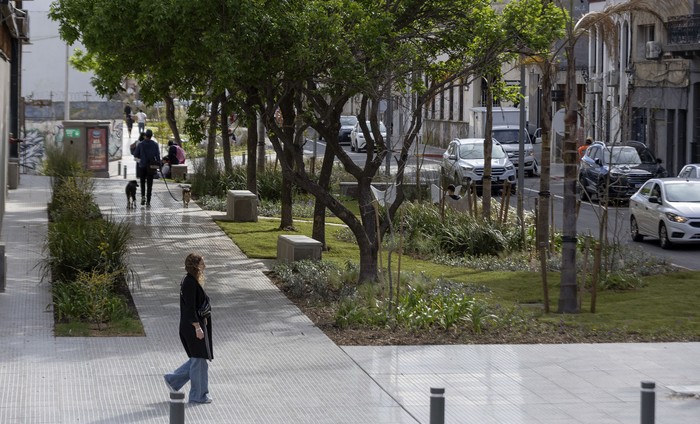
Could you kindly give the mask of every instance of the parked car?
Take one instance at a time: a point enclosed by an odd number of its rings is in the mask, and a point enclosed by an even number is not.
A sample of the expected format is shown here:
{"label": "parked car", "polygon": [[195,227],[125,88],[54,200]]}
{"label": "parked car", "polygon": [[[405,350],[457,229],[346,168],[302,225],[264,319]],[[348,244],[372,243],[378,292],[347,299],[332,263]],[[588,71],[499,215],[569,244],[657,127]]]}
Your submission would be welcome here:
{"label": "parked car", "polygon": [[686,164],[681,170],[678,175],[679,178],[690,179],[700,179],[700,164]]}
{"label": "parked car", "polygon": [[648,180],[653,177],[652,173],[642,168],[642,162],[635,147],[624,145],[614,145],[608,146],[603,143],[595,142],[589,146],[580,162],[579,172],[580,194],[582,200],[593,198],[598,200],[607,199],[627,200],[633,194]]}
{"label": "parked car", "polygon": [[[366,141],[361,127],[358,121],[351,132],[350,137],[351,147],[351,151],[362,151],[366,149]],[[387,134],[386,128],[383,122],[379,121],[379,128],[382,138],[385,138]],[[367,125],[371,132],[371,129],[370,121],[366,121]]]}
{"label": "parked car", "polygon": [[351,141],[350,135],[353,129],[357,123],[357,117],[351,115],[347,116],[340,116],[340,121],[341,127],[339,131],[338,138],[339,144],[350,143]]}
{"label": "parked car", "polygon": [[661,165],[662,163],[661,159],[656,158],[649,148],[643,142],[637,141],[626,141],[622,145],[634,147],[640,158],[641,164],[637,167],[649,171],[656,178],[663,178],[668,176],[665,168]]}
{"label": "parked car", "polygon": [[[483,138],[471,138],[469,139],[455,139],[450,142],[441,162],[441,174],[444,182],[450,181],[457,185],[468,185],[472,181],[476,182],[478,192],[481,192],[483,184],[482,179],[485,160]],[[510,181],[512,192],[516,191],[516,176],[515,167],[499,142],[493,139],[491,164],[492,168],[491,184],[494,191],[502,190],[506,181]]]}
{"label": "parked car", "polygon": [[[507,125],[503,126],[494,126],[492,129],[492,137],[499,142],[508,155],[509,158],[518,169],[520,169],[519,158],[519,127]],[[524,171],[526,176],[534,176],[537,165],[533,146],[528,131],[524,130],[525,134],[524,149]]]}
{"label": "parked car", "polygon": [[658,238],[662,248],[667,249],[676,243],[700,243],[700,180],[691,180],[680,178],[664,178],[662,179],[649,179],[630,199],[630,233],[633,240],[639,242],[646,236]]}

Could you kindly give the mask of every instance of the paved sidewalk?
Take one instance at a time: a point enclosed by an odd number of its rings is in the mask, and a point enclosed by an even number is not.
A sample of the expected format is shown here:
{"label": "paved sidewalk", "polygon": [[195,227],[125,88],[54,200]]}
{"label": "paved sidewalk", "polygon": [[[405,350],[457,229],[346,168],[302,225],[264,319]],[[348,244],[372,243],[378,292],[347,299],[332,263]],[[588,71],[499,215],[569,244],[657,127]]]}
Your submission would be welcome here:
{"label": "paved sidewalk", "polygon": [[375,347],[337,347],[264,277],[265,263],[246,258],[212,221],[212,216],[191,203],[188,210],[170,196],[161,180],[154,183],[153,208],[127,211],[123,178],[114,173],[112,179],[96,179],[96,199],[105,214],[132,224],[134,237],[129,262],[141,278],[141,287],[132,293],[146,331],[146,337],[118,338],[53,338],[48,285],[40,284],[38,267],[47,227],[46,204],[50,196],[48,177],[22,175],[19,189],[10,191],[1,236],[7,251],[7,288],[0,298],[0,423],[168,423],[168,393],[161,376],[186,360],[177,333],[179,314],[178,289],[187,252],[203,252],[207,261],[207,290],[212,298],[215,358],[210,367],[210,388],[214,403],[186,407],[187,423],[429,423],[429,387],[446,388],[447,423],[639,423],[639,382],[645,380],[657,381],[657,423],[700,423],[700,399],[674,397],[668,386],[700,386],[700,343],[571,345]]}

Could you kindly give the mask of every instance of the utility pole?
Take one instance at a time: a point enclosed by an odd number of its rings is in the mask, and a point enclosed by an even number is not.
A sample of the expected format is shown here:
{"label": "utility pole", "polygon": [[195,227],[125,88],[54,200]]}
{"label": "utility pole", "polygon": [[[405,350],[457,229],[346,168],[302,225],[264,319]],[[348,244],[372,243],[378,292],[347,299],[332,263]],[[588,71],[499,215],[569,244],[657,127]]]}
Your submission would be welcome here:
{"label": "utility pole", "polygon": [[518,168],[518,186],[517,209],[517,213],[520,225],[521,240],[525,241],[524,212],[523,200],[524,194],[524,179],[525,169],[524,171],[525,155],[525,116],[525,66],[523,62],[524,57],[521,54],[520,73],[520,101],[519,105],[520,111],[519,134],[519,154],[518,161],[520,165]]}
{"label": "utility pole", "polygon": [[66,42],[65,49],[65,68],[64,91],[64,120],[70,120],[70,110],[69,87],[69,66],[70,49],[68,44]]}

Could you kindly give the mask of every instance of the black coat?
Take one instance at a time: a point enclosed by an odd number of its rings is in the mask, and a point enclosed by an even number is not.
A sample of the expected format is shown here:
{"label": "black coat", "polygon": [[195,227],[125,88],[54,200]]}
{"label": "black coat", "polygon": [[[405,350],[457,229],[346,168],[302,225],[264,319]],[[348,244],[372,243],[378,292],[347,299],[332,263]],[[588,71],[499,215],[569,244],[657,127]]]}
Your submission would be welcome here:
{"label": "black coat", "polygon": [[[197,310],[203,303],[208,298],[202,287],[192,275],[187,274],[181,283],[180,298],[180,309],[181,313],[179,331],[180,338],[188,357],[203,358],[213,360],[212,329],[212,321],[210,316],[205,327],[203,320],[199,319],[197,315]],[[201,327],[205,329],[205,338],[200,340],[196,336],[195,328],[192,324],[199,321]]]}

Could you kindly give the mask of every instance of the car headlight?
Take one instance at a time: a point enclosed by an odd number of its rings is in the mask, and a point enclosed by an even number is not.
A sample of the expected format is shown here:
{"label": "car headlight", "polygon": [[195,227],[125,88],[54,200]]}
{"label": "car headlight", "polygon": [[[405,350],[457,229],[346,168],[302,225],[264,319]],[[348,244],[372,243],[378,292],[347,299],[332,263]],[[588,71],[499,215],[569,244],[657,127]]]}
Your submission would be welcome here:
{"label": "car headlight", "polygon": [[514,165],[512,163],[510,164],[509,164],[505,166],[506,170],[512,170],[514,169]]}
{"label": "car headlight", "polygon": [[471,165],[460,165],[461,168],[465,171],[471,171],[475,168]]}
{"label": "car headlight", "polygon": [[688,221],[688,218],[685,217],[680,215],[675,214],[670,212],[666,212],[665,214],[667,218],[668,219],[673,222],[680,223],[684,223]]}

